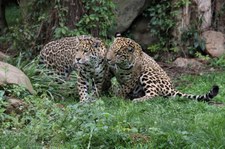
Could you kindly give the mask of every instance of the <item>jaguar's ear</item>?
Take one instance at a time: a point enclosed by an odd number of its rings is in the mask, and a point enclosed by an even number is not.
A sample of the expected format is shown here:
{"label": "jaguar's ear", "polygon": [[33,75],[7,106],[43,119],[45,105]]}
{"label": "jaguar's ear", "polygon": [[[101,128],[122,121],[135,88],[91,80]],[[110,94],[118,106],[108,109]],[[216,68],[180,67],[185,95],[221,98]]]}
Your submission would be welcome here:
{"label": "jaguar's ear", "polygon": [[128,48],[127,46],[128,52],[133,52],[134,50],[134,48],[129,46]]}
{"label": "jaguar's ear", "polygon": [[116,32],[115,35],[115,37],[122,37],[121,33],[120,32]]}

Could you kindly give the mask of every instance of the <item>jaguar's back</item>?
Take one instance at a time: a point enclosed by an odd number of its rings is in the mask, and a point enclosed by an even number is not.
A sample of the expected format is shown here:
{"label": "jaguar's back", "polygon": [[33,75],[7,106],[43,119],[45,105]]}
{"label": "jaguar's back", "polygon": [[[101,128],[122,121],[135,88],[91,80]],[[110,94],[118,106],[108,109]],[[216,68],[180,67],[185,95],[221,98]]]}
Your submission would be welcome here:
{"label": "jaguar's back", "polygon": [[50,42],[44,46],[40,53],[40,62],[42,63],[49,68],[51,68],[57,72],[59,74],[66,77],[74,70],[76,66],[74,65],[75,61],[75,57],[78,50],[79,49],[88,47],[91,43],[91,42],[95,42],[96,39],[90,36],[86,35],[81,35],[83,36],[69,37],[68,37],[53,41]]}
{"label": "jaguar's back", "polygon": [[[87,35],[83,35],[79,36],[73,37],[68,37],[51,42],[45,45],[43,49],[41,50],[40,55],[41,62],[45,64],[48,67],[53,69],[59,74],[63,75],[66,79],[74,69],[77,73],[77,86],[81,101],[86,101],[93,98],[88,95],[91,94],[98,95],[98,92],[101,92],[103,86],[109,81],[106,78],[108,70],[105,60],[106,52],[107,54],[107,49],[103,41],[97,38]],[[107,83],[107,87],[111,85]]]}

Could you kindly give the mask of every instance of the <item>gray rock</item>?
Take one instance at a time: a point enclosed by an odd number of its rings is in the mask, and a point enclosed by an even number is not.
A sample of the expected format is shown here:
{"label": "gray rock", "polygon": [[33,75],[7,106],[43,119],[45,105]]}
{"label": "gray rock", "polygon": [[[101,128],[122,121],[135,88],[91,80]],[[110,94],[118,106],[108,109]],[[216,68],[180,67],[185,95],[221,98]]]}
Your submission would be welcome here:
{"label": "gray rock", "polygon": [[150,45],[156,42],[157,38],[153,36],[152,35],[152,34],[149,29],[148,25],[149,23],[149,19],[148,19],[144,17],[140,17],[134,22],[133,22],[130,33],[131,33],[133,39],[141,45],[143,49],[145,49]]}
{"label": "gray rock", "polygon": [[137,16],[143,12],[144,8],[146,8],[147,5],[148,7],[149,1],[147,0],[113,0],[113,1],[116,5],[116,24],[117,22],[116,32],[123,32],[129,28],[131,24]]}
{"label": "gray rock", "polygon": [[33,88],[31,83],[28,77],[19,69],[14,66],[10,65],[11,64],[5,63],[0,61],[0,85],[9,84],[16,84],[24,86],[31,94],[36,94],[36,92]]}

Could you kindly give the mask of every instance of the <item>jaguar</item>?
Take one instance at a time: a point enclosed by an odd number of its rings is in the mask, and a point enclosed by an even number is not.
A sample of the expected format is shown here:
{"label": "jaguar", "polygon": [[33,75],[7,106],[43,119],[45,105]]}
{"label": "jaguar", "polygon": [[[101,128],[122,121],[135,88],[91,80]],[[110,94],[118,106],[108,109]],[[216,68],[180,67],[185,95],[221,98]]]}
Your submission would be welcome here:
{"label": "jaguar", "polygon": [[93,37],[89,35],[81,35],[79,36],[71,37],[67,37],[50,42],[46,44],[40,52],[40,63],[44,64],[48,68],[52,68],[58,74],[64,78],[68,80],[72,71],[76,71],[77,75],[77,88],[80,99],[80,102],[86,102],[95,100],[103,90],[109,88],[111,82],[106,80],[108,73],[108,69],[106,61],[106,57],[107,49],[103,41],[97,38]]}
{"label": "jaguar", "polygon": [[136,102],[141,101],[152,99],[157,96],[169,97],[173,97],[178,96],[199,101],[203,101],[207,102],[217,95],[219,91],[219,87],[215,84],[208,93],[202,95],[198,95],[186,94],[181,92],[177,90],[173,87],[172,82],[170,78],[164,70],[159,66],[155,60],[144,52],[143,51],[141,46],[136,42],[130,38],[122,37],[121,34],[117,34],[113,42],[110,47],[106,57],[108,64],[112,70],[119,84],[119,89],[117,93],[119,97],[120,96],[124,98],[129,98]]}

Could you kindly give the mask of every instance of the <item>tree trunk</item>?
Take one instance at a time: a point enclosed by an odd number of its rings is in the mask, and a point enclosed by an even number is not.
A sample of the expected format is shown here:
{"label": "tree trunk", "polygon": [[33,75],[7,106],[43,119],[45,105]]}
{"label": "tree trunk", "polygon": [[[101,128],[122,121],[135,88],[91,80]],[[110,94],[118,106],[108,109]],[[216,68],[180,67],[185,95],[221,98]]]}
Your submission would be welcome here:
{"label": "tree trunk", "polygon": [[0,0],[0,33],[3,32],[4,29],[7,28],[7,24],[5,16],[5,6],[3,0]]}
{"label": "tree trunk", "polygon": [[[82,0],[63,0],[59,1],[61,2],[63,8],[67,8],[65,12],[60,12],[59,13],[60,9],[55,8],[55,4],[52,5],[53,8],[50,9],[50,19],[42,23],[38,32],[38,39],[42,40],[41,44],[42,43],[44,44],[48,42],[53,38],[54,30],[58,27],[60,22],[62,22],[64,21],[59,19],[65,19],[65,26],[66,26],[70,29],[75,29],[76,27],[76,23],[80,20],[81,16],[85,13],[83,3],[82,5]],[[65,13],[65,16],[62,18],[59,16],[64,13]]]}
{"label": "tree trunk", "polygon": [[[181,50],[181,54],[185,56],[185,58],[188,52],[186,47],[189,43],[189,41],[186,41],[185,44],[181,41],[181,37],[183,32],[188,30],[188,28],[190,25],[190,21],[191,13],[190,6],[188,2],[186,2],[184,6],[179,8],[173,8],[176,10],[172,10],[177,12],[176,19],[175,17],[176,25],[174,27],[172,32],[173,40],[174,45],[180,48]],[[178,3],[179,0],[173,0],[172,3],[173,5],[177,5],[175,4]]]}
{"label": "tree trunk", "polygon": [[214,29],[223,33],[225,33],[225,15],[224,11],[225,5],[225,1],[223,0],[214,0],[213,3],[214,9],[213,7],[213,12],[214,16],[213,17],[213,22],[212,20],[214,27]]}
{"label": "tree trunk", "polygon": [[66,25],[68,27],[71,29],[77,28],[76,27],[76,23],[78,23],[81,17],[85,12],[84,7],[82,3],[82,0],[62,0],[63,2],[63,6],[67,8],[68,10],[68,12],[66,18],[67,18]]}
{"label": "tree trunk", "polygon": [[201,22],[201,28],[199,28],[203,31],[209,29],[210,26],[211,28],[212,21],[211,23],[212,19],[212,15],[211,0],[194,0],[194,1],[197,5],[198,13],[198,17]]}
{"label": "tree trunk", "polygon": [[[190,7],[188,2],[186,2],[185,6],[181,8],[177,8],[177,10],[173,10],[178,12],[175,19],[176,23],[176,25],[173,30],[172,33],[173,37],[177,40],[180,41],[181,39],[182,32],[187,30],[190,24]],[[179,0],[173,0],[172,2],[174,6],[177,2],[178,3]]]}

